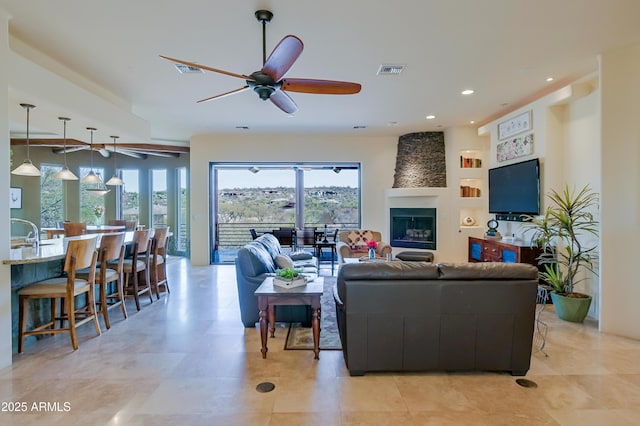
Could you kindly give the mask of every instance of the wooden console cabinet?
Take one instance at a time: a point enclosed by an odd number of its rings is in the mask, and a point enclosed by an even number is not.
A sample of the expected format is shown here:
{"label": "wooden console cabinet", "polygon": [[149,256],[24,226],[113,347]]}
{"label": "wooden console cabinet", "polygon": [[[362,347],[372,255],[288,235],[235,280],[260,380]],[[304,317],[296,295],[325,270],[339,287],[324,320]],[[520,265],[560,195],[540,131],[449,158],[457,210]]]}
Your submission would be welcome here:
{"label": "wooden console cabinet", "polygon": [[497,240],[490,240],[481,238],[469,237],[468,246],[468,262],[494,262],[517,263],[526,263],[538,266],[537,258],[541,252],[540,248],[530,246],[528,242],[516,242],[508,243]]}

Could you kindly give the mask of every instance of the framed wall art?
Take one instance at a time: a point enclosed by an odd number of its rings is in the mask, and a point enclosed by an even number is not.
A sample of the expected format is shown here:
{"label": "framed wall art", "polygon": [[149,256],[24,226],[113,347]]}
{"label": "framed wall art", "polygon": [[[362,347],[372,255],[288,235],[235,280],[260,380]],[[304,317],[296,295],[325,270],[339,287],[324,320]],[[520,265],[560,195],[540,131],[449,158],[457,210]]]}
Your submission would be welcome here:
{"label": "framed wall art", "polygon": [[17,188],[11,187],[10,190],[10,208],[15,209],[22,208],[22,190],[21,188]]}
{"label": "framed wall art", "polygon": [[532,134],[523,135],[512,138],[498,144],[496,153],[498,162],[501,162],[524,156],[533,154],[534,135]]}
{"label": "framed wall art", "polygon": [[503,140],[512,136],[531,130],[532,128],[531,111],[527,111],[525,112],[505,121],[498,124],[498,139]]}

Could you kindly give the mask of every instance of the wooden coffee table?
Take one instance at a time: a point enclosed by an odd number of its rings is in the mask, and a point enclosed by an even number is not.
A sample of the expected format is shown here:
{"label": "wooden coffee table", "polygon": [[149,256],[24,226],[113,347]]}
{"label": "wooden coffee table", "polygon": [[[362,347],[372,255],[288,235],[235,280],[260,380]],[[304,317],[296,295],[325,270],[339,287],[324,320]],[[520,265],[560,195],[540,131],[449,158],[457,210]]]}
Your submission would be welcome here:
{"label": "wooden coffee table", "polygon": [[324,281],[323,277],[317,277],[312,281],[303,286],[290,289],[281,288],[273,285],[273,277],[267,277],[254,293],[258,298],[258,303],[260,311],[260,329],[262,348],[261,347],[262,359],[266,358],[267,352],[267,329],[270,324],[271,337],[274,337],[275,329],[275,305],[310,305],[312,309],[312,326],[314,345],[314,359],[319,359],[320,318],[321,312],[320,305],[323,292]]}

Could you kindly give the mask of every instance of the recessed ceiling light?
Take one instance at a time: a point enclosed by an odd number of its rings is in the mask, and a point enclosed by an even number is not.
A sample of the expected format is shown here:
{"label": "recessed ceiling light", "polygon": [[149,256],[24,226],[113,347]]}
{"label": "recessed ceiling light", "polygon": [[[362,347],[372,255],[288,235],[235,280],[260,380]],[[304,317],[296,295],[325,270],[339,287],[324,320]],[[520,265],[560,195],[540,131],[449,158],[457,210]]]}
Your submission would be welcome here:
{"label": "recessed ceiling light", "polygon": [[436,116],[434,115],[428,115],[427,114],[426,119],[431,120],[436,118]]}
{"label": "recessed ceiling light", "polygon": [[546,82],[550,82],[554,80],[554,78],[552,77],[547,77],[546,80]]}
{"label": "recessed ceiling light", "polygon": [[353,128],[356,129],[364,129],[367,127],[364,125],[354,125]]}
{"label": "recessed ceiling light", "polygon": [[391,127],[399,125],[398,124],[398,122],[396,121],[390,121],[386,124]]}
{"label": "recessed ceiling light", "polygon": [[475,124],[475,122],[476,121],[472,120],[468,123],[473,124]]}
{"label": "recessed ceiling light", "polygon": [[249,130],[249,127],[245,125],[239,125],[234,127],[237,129],[248,130]]}
{"label": "recessed ceiling light", "polygon": [[462,95],[470,95],[474,93],[474,90],[472,89],[466,89],[461,92]]}

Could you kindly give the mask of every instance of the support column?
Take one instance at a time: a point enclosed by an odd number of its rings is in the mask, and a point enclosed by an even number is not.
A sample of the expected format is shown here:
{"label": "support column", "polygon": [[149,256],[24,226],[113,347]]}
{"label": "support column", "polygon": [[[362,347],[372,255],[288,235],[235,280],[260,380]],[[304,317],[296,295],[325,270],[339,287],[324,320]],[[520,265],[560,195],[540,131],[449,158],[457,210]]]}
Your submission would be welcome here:
{"label": "support column", "polygon": [[[0,199],[8,200],[9,196],[10,168],[10,144],[8,108],[9,101],[8,88],[8,71],[10,67],[8,14],[0,8],[0,63],[4,64],[0,68],[0,164],[5,165],[0,168],[5,184],[0,185]],[[0,369],[12,364],[12,317],[11,294],[11,272],[10,265],[0,265]],[[0,259],[9,259],[10,225],[10,210],[7,202],[0,203],[0,222],[6,226],[0,226]]]}

